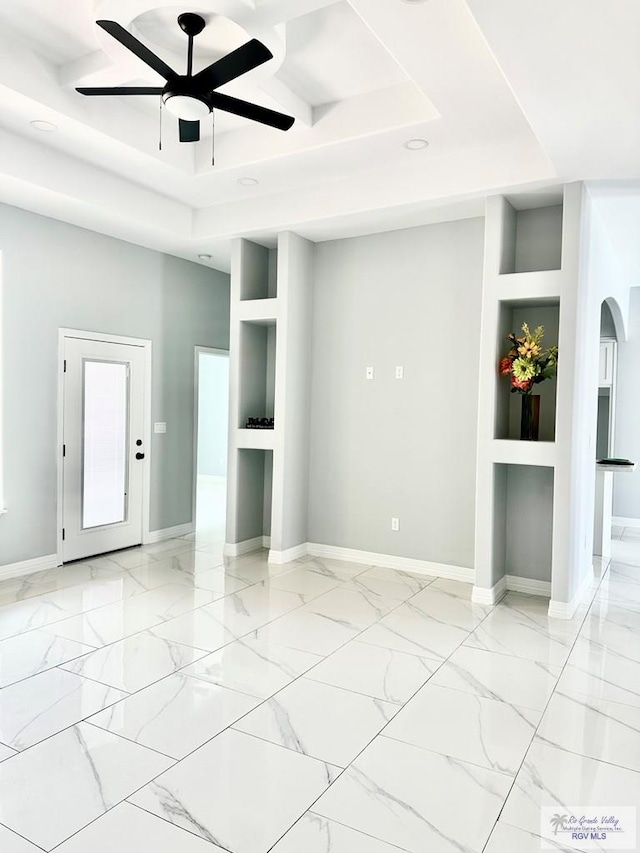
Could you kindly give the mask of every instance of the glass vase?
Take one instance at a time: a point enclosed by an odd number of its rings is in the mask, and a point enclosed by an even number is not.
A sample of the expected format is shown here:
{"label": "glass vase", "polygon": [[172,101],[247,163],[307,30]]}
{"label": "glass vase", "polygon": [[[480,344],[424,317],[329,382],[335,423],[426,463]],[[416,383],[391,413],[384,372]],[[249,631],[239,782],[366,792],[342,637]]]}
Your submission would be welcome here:
{"label": "glass vase", "polygon": [[537,441],[539,436],[540,402],[540,395],[527,394],[523,394],[522,399],[521,420],[520,439],[524,441]]}

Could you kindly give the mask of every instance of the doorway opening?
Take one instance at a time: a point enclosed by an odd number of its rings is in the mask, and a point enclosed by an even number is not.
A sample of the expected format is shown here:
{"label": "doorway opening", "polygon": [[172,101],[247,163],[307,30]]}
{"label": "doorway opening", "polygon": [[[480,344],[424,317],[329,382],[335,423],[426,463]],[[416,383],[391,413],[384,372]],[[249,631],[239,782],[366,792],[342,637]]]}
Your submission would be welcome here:
{"label": "doorway opening", "polygon": [[229,355],[227,351],[196,346],[195,357],[196,391],[195,398],[195,469],[194,473],[195,503],[194,519],[196,534],[212,543],[224,542],[225,537],[228,443],[229,379]]}

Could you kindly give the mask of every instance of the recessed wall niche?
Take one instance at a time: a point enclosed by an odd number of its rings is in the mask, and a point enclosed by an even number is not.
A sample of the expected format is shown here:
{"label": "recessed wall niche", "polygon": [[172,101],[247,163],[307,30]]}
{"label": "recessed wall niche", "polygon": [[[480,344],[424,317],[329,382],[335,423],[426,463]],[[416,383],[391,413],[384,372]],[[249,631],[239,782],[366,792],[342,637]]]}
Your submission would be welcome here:
{"label": "recessed wall niche", "polygon": [[245,240],[243,258],[243,273],[240,286],[240,301],[246,301],[259,300],[277,297],[277,249],[270,249]]}
{"label": "recessed wall niche", "polygon": [[240,371],[243,378],[238,390],[239,398],[239,428],[245,428],[248,417],[274,417],[276,357],[276,345],[277,337],[275,321],[241,321],[240,326],[239,355]]}
{"label": "recessed wall niche", "polygon": [[494,487],[495,492],[494,541],[495,576],[500,577],[504,574],[540,581],[551,581],[552,559],[554,469],[550,467],[503,464],[496,464],[495,468]]}
{"label": "recessed wall niche", "polygon": [[[496,343],[496,379],[497,385],[494,438],[518,440],[520,435],[521,394],[511,392],[509,378],[497,375],[497,367],[501,358],[507,354],[510,346],[506,336],[513,331],[518,337],[521,332],[522,324],[526,322],[532,331],[538,326],[544,326],[543,349],[558,344],[560,304],[558,300],[518,300],[500,302],[498,329],[498,339]],[[539,441],[555,442],[556,402],[557,379],[554,377],[534,386],[534,393],[540,395],[540,424]],[[560,370],[562,354],[560,351],[559,360]]]}
{"label": "recessed wall niche", "polygon": [[507,201],[504,207],[503,235],[500,265],[500,274],[507,274],[554,270],[561,269],[562,260],[563,226],[563,204],[557,204],[541,207],[529,207],[519,210]]}

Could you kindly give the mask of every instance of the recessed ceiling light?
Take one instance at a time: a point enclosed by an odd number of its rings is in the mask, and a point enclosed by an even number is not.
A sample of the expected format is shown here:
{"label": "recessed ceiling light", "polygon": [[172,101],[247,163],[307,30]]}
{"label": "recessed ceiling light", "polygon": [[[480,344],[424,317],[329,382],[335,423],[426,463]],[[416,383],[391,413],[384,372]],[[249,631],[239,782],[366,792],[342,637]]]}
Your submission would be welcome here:
{"label": "recessed ceiling light", "polygon": [[41,120],[34,120],[30,122],[30,126],[35,129],[42,132],[52,132],[57,130],[57,126],[49,121]]}
{"label": "recessed ceiling light", "polygon": [[198,254],[198,257],[200,260],[207,261],[211,260],[212,256],[210,254],[206,254],[202,253],[204,254]]}
{"label": "recessed ceiling light", "polygon": [[427,140],[419,138],[414,138],[416,139],[411,139],[405,142],[405,147],[409,150],[421,150],[426,148],[429,146],[429,142]]}
{"label": "recessed ceiling light", "polygon": [[252,177],[243,177],[238,179],[238,184],[245,187],[251,187],[256,186],[260,183],[258,180]]}

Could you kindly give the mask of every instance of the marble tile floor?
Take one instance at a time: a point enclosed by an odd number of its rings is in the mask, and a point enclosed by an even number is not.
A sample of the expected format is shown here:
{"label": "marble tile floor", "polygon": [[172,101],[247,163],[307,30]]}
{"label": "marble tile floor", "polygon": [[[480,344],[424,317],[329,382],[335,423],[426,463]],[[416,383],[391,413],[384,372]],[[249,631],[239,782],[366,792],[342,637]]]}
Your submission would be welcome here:
{"label": "marble tile floor", "polygon": [[510,593],[494,608],[472,604],[471,587],[459,582],[371,566],[307,557],[283,566],[270,566],[263,551],[229,560],[213,536],[198,534],[95,558],[0,584],[0,852],[112,853],[399,853],[526,853],[541,849],[540,806],[568,809],[572,805],[640,805],[640,531],[615,530],[613,561],[598,565],[592,591],[571,621],[548,620],[544,599]]}

